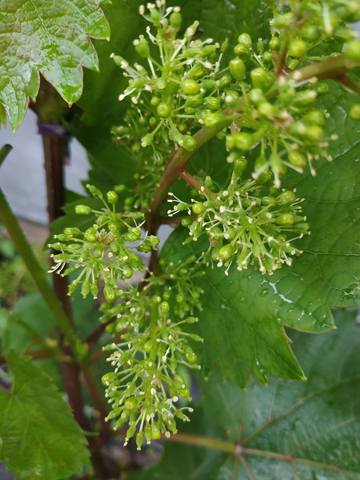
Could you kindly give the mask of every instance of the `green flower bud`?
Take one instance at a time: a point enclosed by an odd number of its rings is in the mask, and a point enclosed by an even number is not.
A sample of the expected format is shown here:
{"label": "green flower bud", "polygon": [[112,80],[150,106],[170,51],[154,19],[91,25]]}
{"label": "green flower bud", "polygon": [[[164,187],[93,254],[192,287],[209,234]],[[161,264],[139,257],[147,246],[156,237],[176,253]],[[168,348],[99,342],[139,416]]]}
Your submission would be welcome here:
{"label": "green flower bud", "polygon": [[92,227],[85,231],[84,236],[85,240],[89,242],[96,242],[97,238],[96,233],[97,235],[97,231],[96,228]]}
{"label": "green flower bud", "polygon": [[135,49],[138,54],[142,57],[144,58],[148,58],[150,55],[150,49],[148,41],[143,37],[145,36],[140,36],[139,39],[135,40],[134,43]]}
{"label": "green flower bud", "polygon": [[111,191],[107,192],[107,199],[109,203],[114,204],[118,201],[118,194],[114,191]]}
{"label": "green flower bud", "polygon": [[317,142],[322,141],[324,137],[324,132],[322,128],[316,125],[312,125],[312,126],[307,127],[305,133],[306,138],[307,138],[312,141]]}
{"label": "green flower bud", "polygon": [[219,126],[224,122],[225,118],[224,114],[218,113],[208,113],[210,114],[206,114],[203,118],[203,122],[206,127],[211,128]]}
{"label": "green flower bud", "polygon": [[234,163],[234,167],[233,171],[234,173],[237,177],[241,177],[246,168],[248,163],[246,158],[244,156],[240,156],[242,157],[237,158]]}
{"label": "green flower bud", "polygon": [[153,96],[150,101],[150,104],[155,107],[158,106],[161,101],[161,99],[159,97],[155,96]]}
{"label": "green flower bud", "polygon": [[229,66],[230,72],[234,79],[240,81],[242,81],[245,77],[246,73],[246,69],[245,64],[240,58],[235,58],[230,61]]}
{"label": "green flower bud", "polygon": [[253,135],[249,133],[245,132],[241,132],[234,135],[236,135],[236,146],[239,150],[246,151],[247,151],[253,148],[255,144],[255,140]]}
{"label": "green flower bud", "polygon": [[302,153],[297,150],[296,150],[289,152],[289,162],[296,167],[302,169],[306,166],[307,162],[307,161],[305,157]]}
{"label": "green flower bud", "polygon": [[274,79],[271,73],[263,68],[262,67],[258,67],[251,71],[251,78],[254,88],[258,88],[262,90],[263,91],[267,91],[272,85],[274,81]]}
{"label": "green flower bud", "polygon": [[204,204],[199,202],[192,205],[192,210],[195,215],[200,215],[205,212],[206,208]]}
{"label": "green flower bud", "polygon": [[196,150],[198,146],[197,142],[195,138],[189,135],[187,135],[182,137],[181,145],[186,151],[190,151],[191,152]]}
{"label": "green flower bud", "polygon": [[226,246],[221,247],[218,253],[218,259],[224,262],[228,261],[234,254],[235,252],[233,247],[229,244],[225,245]]}
{"label": "green flower bud", "polygon": [[303,120],[311,124],[314,124],[319,126],[323,126],[325,123],[325,115],[319,110],[313,110],[315,111],[311,111],[304,116]]}
{"label": "green flower bud", "polygon": [[177,30],[181,28],[182,22],[182,16],[180,12],[173,12],[170,16],[170,17],[169,21],[171,26]]}
{"label": "green flower bud", "polygon": [[259,103],[258,110],[259,114],[264,117],[270,118],[274,116],[276,112],[276,108],[270,103],[266,101]]}
{"label": "green flower bud", "polygon": [[243,33],[239,35],[238,39],[238,43],[244,45],[248,47],[251,47],[252,45],[252,40],[251,36],[247,33]]}
{"label": "green flower bud", "polygon": [[360,120],[360,104],[354,104],[351,109],[349,114],[352,119],[355,120]]}
{"label": "green flower bud", "polygon": [[278,198],[280,204],[283,205],[290,204],[294,202],[296,200],[296,196],[294,192],[289,190],[281,193]]}
{"label": "green flower bud", "polygon": [[289,56],[298,58],[303,57],[306,53],[307,49],[307,45],[305,41],[301,39],[297,38],[291,40],[289,45],[288,54]]}
{"label": "green flower bud", "polygon": [[89,206],[83,205],[77,205],[75,208],[75,213],[78,215],[89,215],[91,212],[91,208]]}
{"label": "green flower bud", "polygon": [[293,225],[295,221],[295,218],[293,214],[289,213],[285,213],[278,216],[276,220],[276,223],[282,226],[286,226]]}
{"label": "green flower bud", "polygon": [[195,95],[200,92],[200,84],[199,84],[194,80],[190,79],[186,79],[182,84],[181,87],[184,94],[189,95]]}
{"label": "green flower bud", "polygon": [[275,36],[272,36],[271,40],[270,38],[269,46],[271,50],[278,50],[278,49],[280,45],[279,37]]}
{"label": "green flower bud", "polygon": [[306,106],[312,104],[316,100],[317,94],[316,90],[303,90],[305,91],[298,92],[296,95],[294,100],[297,105],[302,106]]}
{"label": "green flower bud", "polygon": [[211,110],[214,111],[220,110],[221,104],[220,98],[216,97],[207,97],[204,102],[206,107]]}
{"label": "green flower bud", "polygon": [[168,118],[171,114],[171,112],[172,110],[170,105],[166,103],[162,102],[157,107],[157,114],[162,118]]}
{"label": "green flower bud", "polygon": [[360,40],[356,39],[351,41],[345,45],[345,54],[348,58],[357,62],[360,62]]}

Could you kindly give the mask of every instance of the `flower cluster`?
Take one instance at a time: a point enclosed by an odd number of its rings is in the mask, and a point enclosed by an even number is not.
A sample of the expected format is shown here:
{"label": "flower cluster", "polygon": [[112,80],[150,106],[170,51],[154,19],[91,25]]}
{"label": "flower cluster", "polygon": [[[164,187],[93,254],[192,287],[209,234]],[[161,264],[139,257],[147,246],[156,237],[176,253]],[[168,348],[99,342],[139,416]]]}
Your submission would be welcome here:
{"label": "flower cluster", "polygon": [[55,236],[56,242],[48,246],[56,252],[52,255],[54,265],[50,271],[66,276],[78,272],[78,274],[69,286],[69,295],[80,285],[82,294],[85,298],[91,293],[96,299],[98,293],[99,281],[103,281],[105,300],[114,300],[120,280],[129,280],[136,271],[141,271],[145,268],[138,254],[133,251],[134,247],[139,252],[147,253],[158,248],[159,240],[154,236],[142,236],[141,226],[144,221],[144,215],[138,212],[122,214],[116,212],[116,205],[119,195],[114,191],[109,191],[105,197],[96,187],[88,185],[89,192],[102,203],[103,207],[98,210],[85,205],[78,205],[75,212],[80,215],[93,215],[95,220],[92,226],[82,232],[79,228],[66,228],[63,234]]}
{"label": "flower cluster", "polygon": [[[276,10],[271,25],[273,34],[272,47],[277,50],[282,65],[292,69],[314,58],[318,59],[319,51],[318,47],[328,40],[338,40],[339,49],[346,43],[345,50],[353,48],[352,44],[356,34],[349,24],[360,21],[360,8],[357,0],[329,0],[325,2],[321,0],[283,1],[277,2]],[[337,48],[332,42],[332,53]]]}
{"label": "flower cluster", "polygon": [[[271,274],[283,264],[291,265],[293,256],[302,252],[294,246],[294,241],[309,233],[309,227],[305,217],[301,215],[301,199],[297,199],[295,191],[287,190],[279,191],[274,188],[268,194],[265,188],[253,180],[241,181],[236,165],[231,181],[226,191],[216,192],[202,188],[202,193],[206,198],[204,202],[194,200],[191,204],[183,202],[173,195],[169,201],[175,204],[173,209],[168,212],[170,216],[186,210],[191,217],[183,219],[183,224],[189,228],[191,238],[196,241],[205,233],[209,240],[210,246],[207,257],[216,262],[219,267],[226,266],[226,274],[235,260],[238,270],[246,269],[250,263],[259,269],[261,273]],[[239,165],[240,171],[244,165]]]}
{"label": "flower cluster", "polygon": [[[125,445],[131,437],[135,436],[138,449],[144,442],[159,439],[161,435],[169,435],[176,432],[176,420],[189,421],[187,413],[193,410],[187,404],[191,400],[189,388],[180,367],[199,368],[196,355],[189,344],[189,340],[201,341],[201,337],[183,330],[184,326],[195,323],[199,320],[193,316],[178,316],[175,308],[172,314],[166,293],[162,296],[150,293],[161,286],[159,280],[149,279],[145,289],[140,291],[133,287],[119,292],[117,302],[111,306],[104,307],[105,317],[116,316],[116,320],[110,329],[121,336],[120,341],[104,348],[112,353],[108,359],[115,370],[103,376],[103,381],[106,386],[106,395],[113,408],[107,419],[113,421],[114,429],[127,425]],[[184,311],[194,310],[191,306]]]}

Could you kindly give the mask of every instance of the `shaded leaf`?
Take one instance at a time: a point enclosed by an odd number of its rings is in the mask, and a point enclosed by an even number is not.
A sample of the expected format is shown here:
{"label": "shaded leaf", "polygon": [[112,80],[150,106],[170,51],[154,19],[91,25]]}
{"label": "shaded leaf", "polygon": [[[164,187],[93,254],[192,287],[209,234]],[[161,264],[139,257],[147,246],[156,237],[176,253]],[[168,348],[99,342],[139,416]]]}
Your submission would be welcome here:
{"label": "shaded leaf", "polygon": [[89,456],[86,446],[86,440],[80,428],[72,417],[70,409],[63,399],[51,379],[36,366],[27,357],[19,357],[12,353],[7,358],[13,381],[11,392],[0,390],[0,460],[6,465],[7,469],[24,480],[44,479],[49,480],[65,479],[72,475],[80,472],[89,461]]}
{"label": "shaded leaf", "polygon": [[[244,457],[253,476],[258,480],[273,480],[281,478],[311,480],[315,478],[331,480],[353,478],[360,478],[359,436],[360,432],[360,408],[357,400],[360,393],[360,327],[354,323],[354,313],[339,312],[337,316],[338,330],[321,336],[307,336],[298,334],[294,337],[295,351],[300,359],[308,378],[307,382],[290,383],[272,380],[267,388],[254,384],[246,391],[241,390],[215,375],[203,386],[204,404],[210,419],[223,427],[224,431],[230,432],[232,440],[237,440],[241,427],[242,445],[246,448],[258,450],[249,455],[245,453]],[[234,461],[229,460],[227,465],[223,467],[220,479],[229,480],[246,478],[244,470],[239,465],[237,477],[231,476]],[[283,455],[284,459],[276,458],[276,454]]]}

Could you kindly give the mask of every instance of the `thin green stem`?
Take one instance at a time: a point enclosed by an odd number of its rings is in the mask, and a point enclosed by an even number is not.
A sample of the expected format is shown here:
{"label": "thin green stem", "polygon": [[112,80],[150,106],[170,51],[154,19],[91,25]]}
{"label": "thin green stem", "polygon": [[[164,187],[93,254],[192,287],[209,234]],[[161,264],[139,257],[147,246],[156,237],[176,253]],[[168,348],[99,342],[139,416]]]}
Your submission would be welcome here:
{"label": "thin green stem", "polygon": [[[40,264],[34,253],[23,232],[16,217],[12,211],[2,191],[0,189],[0,219],[5,226],[19,254],[22,258],[27,268],[44,300],[48,306],[66,339],[69,343],[76,356],[78,356],[80,341],[77,337],[70,321],[64,312],[60,303],[54,292],[48,282],[46,273]],[[4,155],[2,148],[0,158]],[[7,149],[8,153],[11,150]]]}
{"label": "thin green stem", "polygon": [[228,454],[232,455],[236,455],[237,451],[237,447],[234,443],[222,440],[209,437],[193,435],[189,434],[181,434],[179,433],[167,439],[168,441],[192,445],[219,451]]}
{"label": "thin green stem", "polygon": [[300,464],[309,466],[338,473],[356,474],[359,472],[355,472],[344,469],[336,465],[324,463],[304,458],[296,457],[290,455],[264,450],[249,448],[245,448],[238,444],[218,439],[202,436],[187,434],[177,434],[166,440],[195,446],[215,450],[232,455],[235,459],[241,463],[241,457],[252,456],[266,458],[283,462]]}
{"label": "thin green stem", "polygon": [[308,80],[312,78],[323,79],[337,79],[347,71],[359,66],[359,63],[353,61],[349,59],[344,55],[338,55],[331,57],[327,58],[324,60],[307,66],[297,70],[292,73],[291,76],[294,80],[299,81],[299,82]]}

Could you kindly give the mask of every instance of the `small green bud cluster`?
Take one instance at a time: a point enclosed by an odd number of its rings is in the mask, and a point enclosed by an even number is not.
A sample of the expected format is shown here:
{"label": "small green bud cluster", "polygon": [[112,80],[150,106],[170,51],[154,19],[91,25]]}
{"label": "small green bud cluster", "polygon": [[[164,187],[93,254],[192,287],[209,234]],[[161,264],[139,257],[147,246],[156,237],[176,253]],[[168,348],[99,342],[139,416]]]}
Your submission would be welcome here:
{"label": "small green bud cluster", "polygon": [[134,105],[132,109],[145,128],[139,129],[127,118],[126,125],[115,130],[119,139],[127,138],[134,142],[137,148],[151,147],[162,152],[164,144],[172,146],[176,144],[191,152],[197,148],[196,141],[192,136],[198,109],[203,106],[205,98],[210,98],[221,89],[219,70],[220,69],[221,47],[211,39],[203,41],[194,38],[199,26],[198,21],[188,27],[182,38],[178,38],[181,21],[180,7],[165,7],[164,1],[157,4],[147,4],[147,8],[141,7],[140,12],[152,25],[154,32],[148,26],[147,33],[148,40],[143,35],[134,41],[135,50],[142,60],[142,64],[131,65],[121,57],[113,55],[114,60],[122,69],[130,84],[120,96],[120,101],[130,96]]}
{"label": "small green bud cluster", "polygon": [[326,115],[313,106],[319,94],[316,89],[297,85],[295,80],[287,79],[283,77],[278,80],[274,95],[268,96],[259,88],[250,88],[243,99],[243,124],[245,128],[241,129],[235,125],[231,125],[231,131],[227,134],[226,141],[227,150],[229,151],[228,162],[232,163],[236,161],[249,151],[258,147],[259,153],[253,168],[253,178],[258,179],[264,182],[273,178],[276,187],[280,187],[281,179],[289,168],[301,174],[308,165],[312,174],[316,174],[313,163],[322,158],[332,159],[328,152],[328,142],[325,138],[324,127]]}
{"label": "small green bud cluster", "polygon": [[360,20],[360,10],[358,0],[329,0],[325,2],[321,0],[301,0],[296,3],[296,8],[289,8],[289,2],[285,1],[278,2],[277,11],[271,23],[273,35],[271,42],[272,48],[279,52],[279,56],[286,54],[285,63],[288,68],[293,69],[304,63],[313,48],[317,47],[323,42],[329,39],[339,39],[339,45],[345,44],[344,51],[352,60],[360,61],[360,43],[355,38],[355,33],[350,24]]}
{"label": "small green bud cluster", "polygon": [[62,234],[55,236],[56,242],[48,246],[56,252],[52,256],[54,265],[50,271],[66,276],[78,272],[76,277],[69,286],[69,295],[81,284],[81,292],[84,298],[91,293],[95,299],[98,295],[99,281],[104,283],[104,295],[107,300],[111,300],[116,297],[116,292],[119,288],[119,280],[129,280],[136,271],[141,271],[145,268],[138,254],[134,252],[133,247],[139,252],[147,253],[158,248],[159,239],[154,236],[142,237],[141,225],[144,221],[144,215],[138,212],[122,214],[116,213],[116,205],[119,195],[114,191],[108,191],[105,197],[101,191],[91,185],[86,186],[91,194],[101,202],[103,206],[100,210],[94,209],[86,205],[78,205],[75,212],[80,215],[93,215],[95,219],[94,224],[83,232],[78,228],[66,228]]}
{"label": "small green bud cluster", "polygon": [[263,274],[271,274],[284,264],[291,265],[293,256],[303,253],[292,243],[310,232],[306,219],[301,213],[301,200],[296,198],[295,191],[287,190],[279,191],[274,188],[267,192],[266,187],[257,184],[254,180],[241,181],[236,166],[231,181],[226,190],[217,193],[203,189],[206,200],[186,203],[173,196],[169,201],[176,205],[168,212],[170,216],[186,210],[191,217],[184,219],[183,224],[188,227],[192,240],[196,241],[205,233],[208,237],[210,246],[206,258],[215,263],[220,267],[226,267],[226,275],[235,261],[239,270],[244,270],[251,264]]}
{"label": "small green bud cluster", "polygon": [[114,343],[104,348],[113,353],[107,358],[115,370],[103,376],[103,381],[106,386],[106,395],[113,408],[107,419],[112,420],[115,430],[127,425],[125,444],[134,436],[139,450],[144,443],[159,439],[162,435],[169,436],[177,431],[176,420],[189,421],[187,413],[193,410],[187,404],[191,400],[189,387],[181,371],[183,367],[198,368],[197,357],[189,344],[189,340],[202,341],[199,336],[184,331],[183,327],[198,321],[197,317],[189,316],[176,320],[172,318],[171,308],[166,295],[149,294],[153,288],[159,288],[159,280],[150,279],[145,289],[140,292],[134,288],[119,292],[117,302],[110,308],[105,306],[106,317],[116,315],[117,319],[112,329],[121,333],[121,343]]}
{"label": "small green bud cluster", "polygon": [[[200,300],[204,290],[195,283],[197,279],[201,278],[204,274],[203,270],[197,265],[195,256],[190,256],[186,261],[176,263],[172,262],[167,263],[160,259],[160,266],[164,270],[160,278],[166,280],[166,284],[163,295],[166,300],[172,304],[175,316],[182,318],[188,315],[193,315],[197,310],[201,310],[201,305]],[[153,281],[155,282],[156,277],[153,277]]]}

